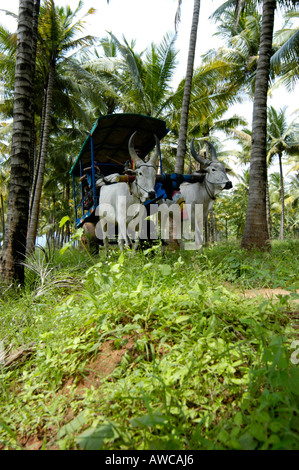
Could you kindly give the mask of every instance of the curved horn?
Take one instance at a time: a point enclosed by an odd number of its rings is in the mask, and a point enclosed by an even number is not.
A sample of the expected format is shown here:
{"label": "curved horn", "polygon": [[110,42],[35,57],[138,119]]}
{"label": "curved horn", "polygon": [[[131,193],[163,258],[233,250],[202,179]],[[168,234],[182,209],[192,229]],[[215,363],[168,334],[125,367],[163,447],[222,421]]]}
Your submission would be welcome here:
{"label": "curved horn", "polygon": [[196,152],[194,145],[194,138],[193,138],[190,145],[190,150],[192,155],[196,161],[202,165],[203,165],[203,167],[207,166],[210,164],[210,160],[204,158],[199,155],[200,154]]}
{"label": "curved horn", "polygon": [[135,131],[131,136],[129,140],[128,147],[129,153],[131,158],[136,166],[138,162],[142,162],[143,164],[143,161],[137,154],[134,147],[134,141],[135,135],[137,131]]}
{"label": "curved horn", "polygon": [[208,145],[211,156],[212,161],[218,161],[216,150],[212,143],[208,142],[210,141],[206,141],[204,142]]}
{"label": "curved horn", "polygon": [[156,146],[154,155],[150,158],[149,163],[153,165],[156,165],[158,159],[160,155],[160,142],[157,136],[154,134]]}

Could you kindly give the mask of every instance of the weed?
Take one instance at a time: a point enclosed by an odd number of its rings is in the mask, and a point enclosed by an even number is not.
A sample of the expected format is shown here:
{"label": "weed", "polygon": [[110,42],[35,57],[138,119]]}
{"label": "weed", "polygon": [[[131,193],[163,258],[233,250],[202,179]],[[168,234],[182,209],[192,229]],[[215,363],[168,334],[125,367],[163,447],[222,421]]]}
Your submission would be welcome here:
{"label": "weed", "polygon": [[[2,326],[0,339],[5,358],[0,369],[0,447],[7,449],[22,449],[33,435],[40,440],[40,448],[78,449],[295,449],[298,444],[298,368],[290,359],[296,333],[289,295],[278,302],[248,299],[224,286],[224,280],[245,286],[275,285],[283,280],[289,288],[295,272],[286,272],[286,266],[293,266],[296,255],[295,244],[282,243],[274,246],[271,254],[246,254],[236,246],[217,245],[201,253],[169,253],[164,259],[157,253],[149,258],[141,253],[133,257],[128,253],[120,254],[115,250],[107,260],[104,253],[92,258],[85,252],[70,248],[63,253],[53,252],[51,258],[31,259],[27,266],[27,283],[22,292],[8,291],[2,294],[0,308]],[[6,367],[5,362],[21,346],[31,354],[19,356]],[[104,371],[105,359],[110,361],[109,367]]]}

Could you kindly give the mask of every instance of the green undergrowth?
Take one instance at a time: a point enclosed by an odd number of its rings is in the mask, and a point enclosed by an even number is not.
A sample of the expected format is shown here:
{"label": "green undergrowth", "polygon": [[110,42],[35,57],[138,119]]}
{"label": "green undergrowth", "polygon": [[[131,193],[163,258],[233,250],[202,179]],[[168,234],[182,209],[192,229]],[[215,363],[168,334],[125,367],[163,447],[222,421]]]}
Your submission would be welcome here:
{"label": "green undergrowth", "polygon": [[225,243],[220,243],[205,250],[206,259],[202,261],[207,267],[212,268],[215,273],[225,280],[247,289],[256,287],[261,288],[265,287],[274,288],[280,287],[294,289],[299,288],[299,240],[287,240],[283,242],[273,241],[271,251],[262,252],[257,250],[253,250],[249,253],[245,250],[241,249],[235,242]]}
{"label": "green undergrowth", "polygon": [[[7,288],[3,289],[0,298],[2,360],[0,367],[0,449],[30,448],[38,440],[42,449],[254,449],[298,449],[299,355],[295,322],[297,317],[292,273],[287,274],[286,266],[293,266],[296,250],[295,244],[281,244],[283,256],[277,244],[271,253],[245,255],[234,245],[219,245],[208,249],[202,254],[191,252],[169,253],[163,259],[158,251],[132,256],[114,251],[107,260],[103,253],[92,257],[80,250],[70,249],[63,254],[37,254],[27,262],[26,287],[20,292]],[[272,282],[283,280],[291,295],[281,296],[275,302],[261,298],[249,299],[227,287],[229,257],[254,267],[259,260],[262,271],[268,267]],[[111,360],[118,351],[119,357],[108,375],[100,373],[103,362],[103,352],[109,344]],[[251,269],[242,271],[242,285],[253,283]],[[24,348],[20,356],[9,364],[4,363],[19,348]],[[264,278],[254,278],[255,286],[264,286]],[[235,275],[231,281],[236,287],[241,278]],[[100,376],[97,382],[91,380],[97,370]]]}

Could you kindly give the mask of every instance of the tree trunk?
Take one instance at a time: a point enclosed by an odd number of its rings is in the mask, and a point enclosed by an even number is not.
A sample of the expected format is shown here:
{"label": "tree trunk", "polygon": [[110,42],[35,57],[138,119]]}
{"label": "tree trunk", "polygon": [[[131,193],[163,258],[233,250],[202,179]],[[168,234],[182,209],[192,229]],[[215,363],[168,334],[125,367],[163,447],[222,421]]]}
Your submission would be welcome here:
{"label": "tree trunk", "polygon": [[268,183],[268,179],[267,177],[266,186],[266,209],[267,225],[269,237],[270,240],[272,237],[272,228],[271,215],[270,204],[269,187]]}
{"label": "tree trunk", "polygon": [[39,208],[43,185],[49,139],[50,135],[50,123],[52,105],[53,89],[55,70],[55,63],[53,60],[50,69],[48,79],[45,115],[44,128],[42,134],[42,141],[40,159],[37,180],[33,200],[32,209],[27,240],[27,253],[32,253],[34,250],[38,224]]}
{"label": "tree trunk", "polygon": [[270,68],[270,60],[272,48],[272,43],[274,20],[274,16],[276,4],[276,0],[263,0],[263,5],[262,24],[261,29],[260,52],[257,67],[254,98],[253,108],[252,139],[250,166],[249,195],[244,232],[242,237],[241,246],[247,249],[255,247],[262,249],[270,248],[266,212],[266,189],[267,175],[266,152],[267,112],[267,96]]}
{"label": "tree trunk", "polygon": [[196,45],[198,24],[200,7],[200,0],[194,0],[194,5],[192,22],[190,38],[189,45],[187,68],[183,98],[181,113],[180,125],[178,143],[176,159],[175,172],[179,174],[183,174],[184,170],[184,158],[186,151],[186,146],[188,122],[189,104],[190,104],[191,90],[193,74],[194,61]]}
{"label": "tree trunk", "polygon": [[209,212],[209,216],[210,230],[210,242],[212,245],[215,241],[214,221],[214,213],[212,208]]}
{"label": "tree trunk", "polygon": [[17,49],[15,75],[13,118],[13,129],[11,155],[11,170],[9,187],[7,219],[0,266],[0,274],[6,281],[15,281],[24,284],[24,267],[23,262],[25,257],[29,202],[30,178],[31,135],[32,129],[33,95],[35,53],[34,36],[34,12],[39,10],[39,1],[29,0],[20,0],[19,5],[17,40]]}
{"label": "tree trunk", "polygon": [[281,214],[280,227],[280,231],[279,240],[284,240],[284,225],[285,219],[284,212],[285,214],[284,193],[284,183],[283,174],[282,161],[282,157],[281,153],[278,154],[279,160],[280,180],[280,186],[281,206]]}
{"label": "tree trunk", "polygon": [[209,243],[209,224],[208,217],[207,217],[204,223],[204,240],[206,247]]}
{"label": "tree trunk", "polygon": [[4,199],[2,193],[1,195],[1,213],[2,229],[2,235],[4,238],[5,228],[5,222],[4,205]]}
{"label": "tree trunk", "polygon": [[[33,42],[33,55],[34,59],[32,63],[33,70],[32,71],[34,78],[35,76],[36,61],[35,61],[37,49],[37,40],[38,24],[40,5],[40,0],[34,0],[33,19],[33,36],[32,34]],[[33,178],[34,172],[34,167],[36,148],[36,136],[35,121],[34,102],[33,107],[31,119],[32,119],[31,142],[30,166],[30,185],[32,185]]]}
{"label": "tree trunk", "polygon": [[[43,138],[44,124],[46,105],[46,91],[45,89],[43,95],[42,112],[40,128],[40,142],[38,152],[33,162],[33,174],[31,186],[30,200],[29,209],[29,223],[31,219],[31,217],[32,209],[36,187],[37,182],[40,163],[42,145],[43,143]],[[28,225],[28,229],[29,231],[29,227]]]}

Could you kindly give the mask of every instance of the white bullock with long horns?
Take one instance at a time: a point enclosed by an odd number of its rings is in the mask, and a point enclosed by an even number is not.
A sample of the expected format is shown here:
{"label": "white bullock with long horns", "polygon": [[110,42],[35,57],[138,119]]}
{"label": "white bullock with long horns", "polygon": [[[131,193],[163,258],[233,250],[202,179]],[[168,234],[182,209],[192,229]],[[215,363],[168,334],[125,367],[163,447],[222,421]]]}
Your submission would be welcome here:
{"label": "white bullock with long horns", "polygon": [[[131,244],[128,234],[128,224],[137,218],[142,218],[143,203],[156,197],[155,188],[157,165],[160,152],[160,143],[158,137],[154,134],[156,145],[155,152],[147,162],[143,160],[138,156],[134,147],[134,142],[135,132],[130,138],[128,146],[129,154],[134,164],[135,169],[129,172],[135,176],[134,182],[120,182],[109,185],[105,185],[101,187],[99,205],[96,213],[100,218],[96,228],[96,236],[103,239],[106,250],[108,249],[108,239],[110,235],[107,227],[114,228],[117,226],[119,247],[123,252],[124,244],[129,247]],[[138,237],[134,246],[138,247]]]}
{"label": "white bullock with long horns", "polygon": [[[205,141],[210,151],[211,159],[205,158],[196,152],[193,139],[190,146],[191,154],[200,165],[200,169],[192,173],[192,175],[202,175],[202,181],[189,183],[185,182],[180,185],[179,190],[184,200],[186,208],[188,212],[189,223],[191,223],[190,231],[195,235],[196,244],[191,246],[196,246],[201,250],[203,226],[207,218],[209,212],[212,208],[217,195],[223,190],[232,189],[232,182],[228,179],[225,166],[218,160],[215,148],[210,142]],[[178,246],[183,247],[182,240],[176,236],[181,233],[181,224],[173,223],[173,230],[172,241]]]}
{"label": "white bullock with long horns", "polygon": [[204,173],[205,175],[203,182],[191,183],[182,183],[180,186],[180,191],[184,199],[186,204],[193,206],[200,203],[203,207],[203,219],[206,220],[208,213],[212,208],[217,195],[223,190],[227,190],[232,188],[232,182],[228,179],[225,166],[218,160],[215,148],[210,142],[206,141],[205,142],[208,146],[210,151],[211,159],[205,158],[196,152],[194,145],[194,139],[192,139],[190,146],[191,153],[194,158],[200,165],[200,170],[194,172],[193,175]]}

